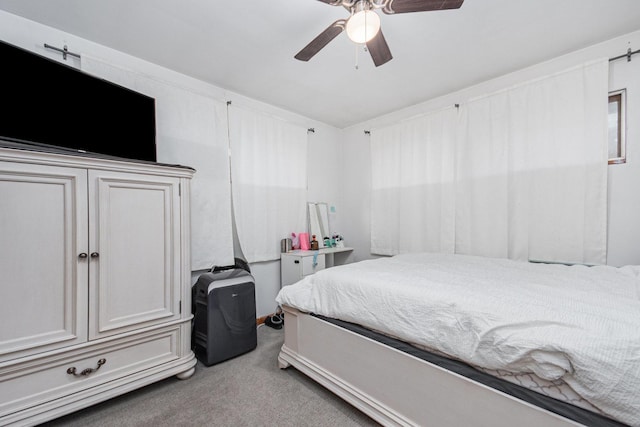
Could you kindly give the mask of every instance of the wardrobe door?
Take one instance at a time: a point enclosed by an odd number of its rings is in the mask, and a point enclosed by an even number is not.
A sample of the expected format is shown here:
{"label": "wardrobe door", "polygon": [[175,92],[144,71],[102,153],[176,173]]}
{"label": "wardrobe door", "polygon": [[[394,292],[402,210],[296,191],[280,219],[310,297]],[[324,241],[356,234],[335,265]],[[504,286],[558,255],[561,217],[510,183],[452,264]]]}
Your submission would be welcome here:
{"label": "wardrobe door", "polygon": [[88,239],[87,220],[87,172],[83,169],[69,168],[0,161],[0,311],[4,320],[0,325],[0,362],[24,356],[84,342],[87,340]]}
{"label": "wardrobe door", "polygon": [[90,338],[93,339],[180,319],[180,198],[179,179],[175,178],[133,173],[89,170],[90,236]]}

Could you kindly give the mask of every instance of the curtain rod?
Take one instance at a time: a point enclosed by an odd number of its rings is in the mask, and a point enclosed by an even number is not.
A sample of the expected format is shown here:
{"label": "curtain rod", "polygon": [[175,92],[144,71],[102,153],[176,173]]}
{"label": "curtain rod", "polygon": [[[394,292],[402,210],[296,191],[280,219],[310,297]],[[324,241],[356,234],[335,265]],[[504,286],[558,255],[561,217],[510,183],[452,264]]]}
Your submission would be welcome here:
{"label": "curtain rod", "polygon": [[82,55],[68,51],[67,46],[68,45],[64,45],[62,49],[49,45],[45,43],[43,47],[54,50],[59,52],[62,53],[64,61],[65,60],[67,60],[67,55],[70,55],[80,59]]}
{"label": "curtain rod", "polygon": [[632,51],[631,48],[628,48],[627,53],[622,55],[617,56],[613,58],[610,58],[609,61],[610,62],[618,60],[618,59],[627,58],[627,62],[629,62],[631,61],[631,57],[632,55],[640,53],[640,49],[635,51]]}

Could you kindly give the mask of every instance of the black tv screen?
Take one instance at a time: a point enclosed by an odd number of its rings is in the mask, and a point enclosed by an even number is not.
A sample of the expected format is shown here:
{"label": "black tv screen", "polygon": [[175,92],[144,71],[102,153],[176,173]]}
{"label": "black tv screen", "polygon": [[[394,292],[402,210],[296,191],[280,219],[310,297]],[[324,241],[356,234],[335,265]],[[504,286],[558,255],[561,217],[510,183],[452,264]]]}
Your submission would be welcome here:
{"label": "black tv screen", "polygon": [[0,71],[0,137],[29,143],[46,144],[82,152],[90,152],[145,161],[156,161],[155,99],[92,76],[74,68],[0,41],[0,56],[2,64]]}

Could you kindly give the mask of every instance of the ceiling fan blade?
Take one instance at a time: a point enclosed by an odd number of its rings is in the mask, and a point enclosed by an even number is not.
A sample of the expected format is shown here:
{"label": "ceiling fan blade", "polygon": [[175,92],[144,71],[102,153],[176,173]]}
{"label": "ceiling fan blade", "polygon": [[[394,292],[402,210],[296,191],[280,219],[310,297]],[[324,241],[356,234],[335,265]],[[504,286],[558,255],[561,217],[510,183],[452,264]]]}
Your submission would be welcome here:
{"label": "ceiling fan blade", "polygon": [[336,21],[332,24],[320,34],[299,52],[295,56],[296,59],[303,61],[308,61],[337,36],[344,31],[346,21],[344,18]]}
{"label": "ceiling fan blade", "polygon": [[392,14],[439,10],[454,9],[460,8],[464,0],[389,0],[382,10],[386,14]]}
{"label": "ceiling fan blade", "polygon": [[380,30],[376,36],[368,42],[366,44],[375,65],[377,67],[384,64],[389,61],[393,58],[389,48],[383,35],[382,30]]}

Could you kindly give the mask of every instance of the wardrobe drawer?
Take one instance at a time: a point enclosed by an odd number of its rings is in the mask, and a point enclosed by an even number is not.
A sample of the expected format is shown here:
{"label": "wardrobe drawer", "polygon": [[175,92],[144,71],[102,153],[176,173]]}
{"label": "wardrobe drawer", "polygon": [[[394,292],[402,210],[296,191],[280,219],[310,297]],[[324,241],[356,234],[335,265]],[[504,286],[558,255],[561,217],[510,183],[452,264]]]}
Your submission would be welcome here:
{"label": "wardrobe drawer", "polygon": [[12,365],[0,369],[0,424],[2,424],[2,416],[20,409],[49,401],[71,393],[75,393],[173,360],[178,359],[177,348],[179,330],[177,328],[146,336],[129,337],[125,340],[119,340],[88,347],[81,353],[69,351],[70,355],[59,354]]}

